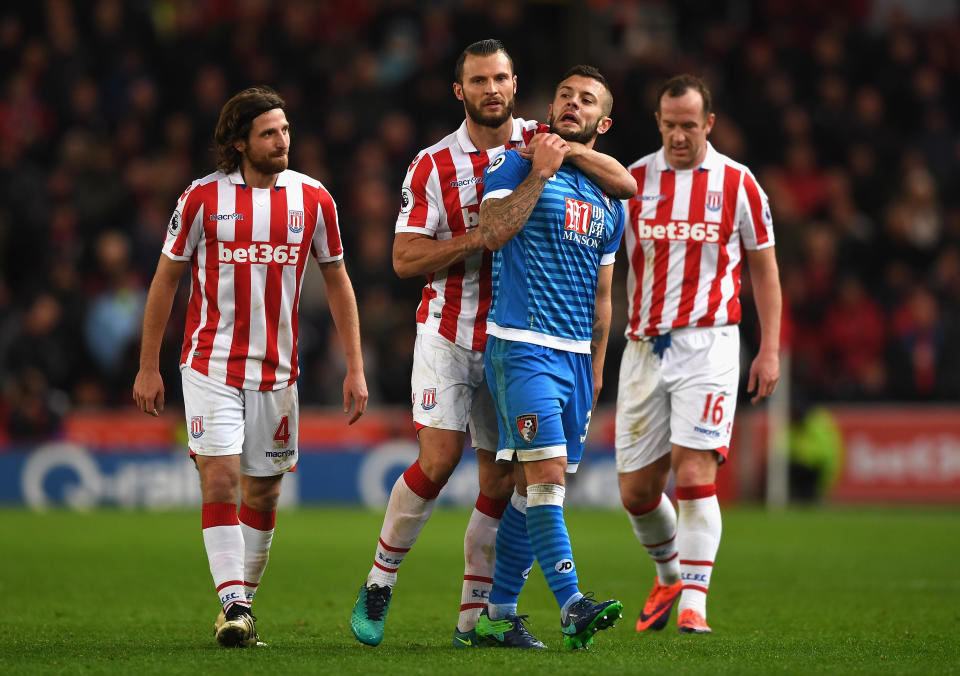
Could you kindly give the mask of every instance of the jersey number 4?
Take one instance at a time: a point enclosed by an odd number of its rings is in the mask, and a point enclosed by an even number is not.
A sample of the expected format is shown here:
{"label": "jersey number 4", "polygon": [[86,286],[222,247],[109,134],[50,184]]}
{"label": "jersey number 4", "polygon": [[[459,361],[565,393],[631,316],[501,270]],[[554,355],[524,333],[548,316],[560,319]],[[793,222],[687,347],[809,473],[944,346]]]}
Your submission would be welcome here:
{"label": "jersey number 4", "polygon": [[280,421],[273,437],[275,441],[279,441],[285,446],[287,445],[290,437],[288,418],[288,416],[283,416]]}

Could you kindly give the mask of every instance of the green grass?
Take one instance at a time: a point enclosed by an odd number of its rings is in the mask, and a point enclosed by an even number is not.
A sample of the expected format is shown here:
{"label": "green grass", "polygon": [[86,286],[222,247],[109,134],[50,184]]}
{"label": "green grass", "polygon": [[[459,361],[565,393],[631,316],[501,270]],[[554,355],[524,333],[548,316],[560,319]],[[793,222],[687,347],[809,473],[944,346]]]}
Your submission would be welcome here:
{"label": "green grass", "polygon": [[570,652],[562,649],[557,608],[540,572],[533,573],[521,601],[521,612],[530,613],[530,630],[551,647],[537,654],[492,649],[458,650],[449,647],[459,602],[465,512],[438,510],[403,566],[387,622],[387,635],[379,648],[363,647],[353,639],[347,623],[357,590],[369,568],[382,514],[363,510],[315,509],[281,512],[271,560],[256,605],[260,635],[271,645],[258,650],[221,650],[211,636],[217,605],[199,533],[199,514],[102,511],[89,514],[0,510],[0,673],[269,673],[369,673],[577,674],[908,673],[925,674],[960,673],[960,532],[957,509],[859,509],[799,510],[776,513],[741,508],[725,510],[723,537],[709,601],[711,636],[678,636],[673,621],[664,632],[638,635],[632,628],[654,572],[621,512],[571,510],[568,519],[582,589],[623,600],[626,614],[616,628],[599,634],[591,651]]}

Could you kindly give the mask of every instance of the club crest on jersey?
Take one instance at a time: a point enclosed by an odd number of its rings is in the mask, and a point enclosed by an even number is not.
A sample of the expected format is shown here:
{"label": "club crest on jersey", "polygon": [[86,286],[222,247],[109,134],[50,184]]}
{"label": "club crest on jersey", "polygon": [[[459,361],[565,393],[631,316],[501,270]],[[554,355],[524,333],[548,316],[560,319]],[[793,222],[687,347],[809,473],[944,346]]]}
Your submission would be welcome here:
{"label": "club crest on jersey", "polygon": [[203,423],[203,416],[192,416],[190,423],[190,433],[193,438],[196,439],[200,438],[204,434]]}
{"label": "club crest on jersey", "polygon": [[601,247],[605,232],[605,211],[591,203],[565,197],[566,207],[564,230],[561,237],[566,241],[571,241],[581,245],[597,249]]}
{"label": "club crest on jersey", "polygon": [[303,231],[305,222],[304,217],[304,212],[301,210],[288,210],[288,227],[291,232],[295,233],[299,233]]}
{"label": "club crest on jersey", "polygon": [[706,209],[710,211],[716,211],[720,209],[722,205],[722,191],[708,191],[706,195]]}
{"label": "club crest on jersey", "polygon": [[495,158],[490,164],[487,169],[487,173],[492,173],[502,165],[506,158],[506,154],[502,153]]}
{"label": "club crest on jersey", "polygon": [[403,214],[407,214],[411,212],[415,202],[413,191],[408,187],[404,187],[401,192],[401,205],[400,212]]}
{"label": "club crest on jersey", "polygon": [[525,442],[532,443],[538,431],[538,418],[537,414],[524,414],[516,417],[516,422],[519,433]]}
{"label": "club crest on jersey", "polygon": [[427,388],[423,390],[423,394],[421,407],[425,410],[432,410],[436,405],[436,388]]}
{"label": "club crest on jersey", "polygon": [[181,224],[181,215],[179,211],[175,210],[172,215],[168,225],[168,229],[171,235],[175,235],[180,228]]}

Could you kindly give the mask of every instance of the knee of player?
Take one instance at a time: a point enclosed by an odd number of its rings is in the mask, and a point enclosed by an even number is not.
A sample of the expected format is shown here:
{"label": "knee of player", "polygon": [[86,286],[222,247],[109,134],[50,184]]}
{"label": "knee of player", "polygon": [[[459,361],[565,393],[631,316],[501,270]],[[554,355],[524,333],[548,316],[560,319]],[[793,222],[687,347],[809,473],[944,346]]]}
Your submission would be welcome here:
{"label": "knee of player", "polygon": [[675,481],[678,486],[694,486],[715,483],[718,466],[718,454],[712,450],[681,449],[680,453],[674,453],[673,469],[675,477]]}
{"label": "knee of player", "polygon": [[430,481],[437,484],[443,484],[448,480],[457,466],[460,460],[460,454],[438,453],[421,453],[418,460],[421,469]]}
{"label": "knee of player", "polygon": [[632,514],[639,514],[648,511],[651,505],[657,502],[661,499],[663,492],[661,487],[650,482],[646,483],[626,484],[621,483],[621,501],[625,509]]}
{"label": "knee of player", "polygon": [[492,467],[479,465],[478,480],[481,493],[495,500],[508,500],[514,492],[515,482],[512,467],[508,465],[496,465]]}

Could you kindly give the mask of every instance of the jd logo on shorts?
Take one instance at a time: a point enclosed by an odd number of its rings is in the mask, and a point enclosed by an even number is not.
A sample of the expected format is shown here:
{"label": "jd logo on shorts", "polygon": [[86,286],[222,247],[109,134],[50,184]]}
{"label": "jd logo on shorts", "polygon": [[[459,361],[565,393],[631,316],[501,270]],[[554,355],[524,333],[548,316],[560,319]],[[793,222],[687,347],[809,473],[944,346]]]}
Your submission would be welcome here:
{"label": "jd logo on shorts", "polygon": [[538,419],[537,414],[524,414],[516,417],[516,422],[519,433],[525,442],[531,443],[535,437],[538,429]]}

